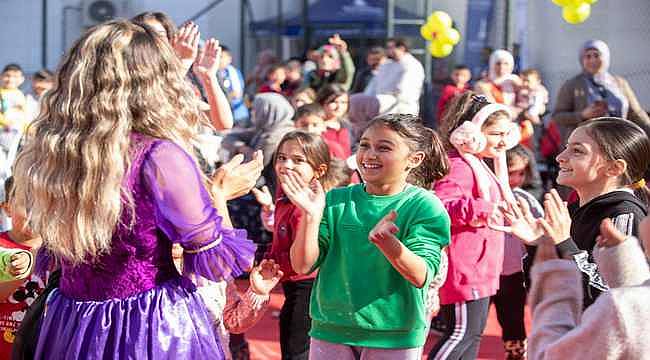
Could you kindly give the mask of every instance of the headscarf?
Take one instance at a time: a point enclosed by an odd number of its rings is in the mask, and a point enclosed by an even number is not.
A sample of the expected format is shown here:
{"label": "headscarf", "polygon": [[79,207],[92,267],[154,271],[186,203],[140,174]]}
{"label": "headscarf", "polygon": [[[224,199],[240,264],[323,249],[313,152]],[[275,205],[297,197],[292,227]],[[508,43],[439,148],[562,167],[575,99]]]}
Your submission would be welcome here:
{"label": "headscarf", "polygon": [[[600,40],[590,40],[584,43],[579,53],[579,62],[586,76],[587,93],[587,101],[589,105],[597,101],[606,101],[608,105],[609,116],[612,116],[625,118],[629,108],[629,102],[620,88],[617,79],[609,72],[610,62],[610,50],[606,43]],[[582,59],[586,51],[592,49],[599,52],[602,65],[598,73],[594,74],[587,73],[584,68]]]}
{"label": "headscarf", "polygon": [[506,50],[500,49],[492,52],[489,58],[489,70],[488,75],[489,81],[497,87],[501,94],[502,99],[499,99],[493,94],[494,99],[508,105],[514,105],[516,97],[516,91],[520,81],[519,77],[516,75],[511,73],[500,77],[496,75],[496,64],[500,62],[506,62],[510,64],[513,69],[514,67],[514,59],[511,53]]}
{"label": "headscarf", "polygon": [[276,148],[279,142],[285,133],[294,130],[294,124],[292,119],[294,115],[294,109],[288,101],[283,95],[275,93],[263,93],[256,95],[253,104],[253,109],[252,124],[256,131],[251,141],[250,146],[255,149],[263,151],[265,165],[269,163]]}

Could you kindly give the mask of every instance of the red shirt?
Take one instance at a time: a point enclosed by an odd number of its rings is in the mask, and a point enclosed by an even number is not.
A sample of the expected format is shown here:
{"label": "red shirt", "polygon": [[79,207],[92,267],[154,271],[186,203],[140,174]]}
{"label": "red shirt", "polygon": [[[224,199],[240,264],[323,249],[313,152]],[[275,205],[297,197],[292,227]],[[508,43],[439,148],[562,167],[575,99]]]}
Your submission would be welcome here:
{"label": "red shirt", "polygon": [[[330,152],[333,156],[343,160],[347,159],[351,154],[351,143],[349,131],[347,128],[342,127],[338,130],[331,128],[327,128],[321,135],[323,139],[330,147]],[[340,149],[335,149],[340,154],[334,154],[333,149],[334,145],[329,144],[338,144]]]}
{"label": "red shirt", "polygon": [[263,85],[259,87],[257,93],[267,93],[271,92],[283,94],[282,91],[279,91],[274,89],[268,84],[263,84]]}
{"label": "red shirt", "polygon": [[270,251],[265,256],[265,258],[273,259],[280,267],[284,274],[282,281],[297,281],[316,278],[316,271],[308,275],[301,275],[296,273],[291,266],[290,255],[290,249],[294,241],[295,236],[299,221],[302,216],[302,212],[283,194],[282,189],[278,186],[277,195],[277,199],[275,203],[274,224],[273,238]]}
{"label": "red shirt", "polygon": [[[11,359],[11,349],[13,344],[15,333],[19,327],[25,313],[30,304],[42,293],[45,287],[45,280],[34,274],[30,274],[21,284],[8,298],[0,299],[0,360]],[[15,242],[9,238],[8,233],[0,233],[0,247],[15,249],[31,250],[31,248]]]}
{"label": "red shirt", "polygon": [[455,96],[463,93],[469,90],[469,86],[467,84],[464,88],[460,89],[453,85],[445,85],[442,90],[437,106],[437,116],[438,126],[441,124],[442,116],[450,100]]}

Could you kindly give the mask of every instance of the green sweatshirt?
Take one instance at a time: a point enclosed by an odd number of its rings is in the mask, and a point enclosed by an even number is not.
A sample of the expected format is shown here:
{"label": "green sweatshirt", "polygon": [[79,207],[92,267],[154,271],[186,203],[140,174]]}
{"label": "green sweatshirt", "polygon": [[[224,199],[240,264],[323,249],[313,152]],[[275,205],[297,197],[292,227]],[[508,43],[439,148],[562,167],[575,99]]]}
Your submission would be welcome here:
{"label": "green sweatshirt", "polygon": [[[389,196],[377,196],[366,194],[363,184],[331,190],[327,195],[324,213],[319,232],[319,258],[313,269],[320,268],[311,297],[310,314],[312,318],[311,336],[328,342],[378,348],[410,348],[423,346],[426,339],[427,320],[425,316],[426,289],[438,270],[441,248],[449,244],[450,238],[450,220],[441,202],[432,192],[410,185],[398,194]],[[396,210],[398,214],[395,224],[400,228],[396,236],[410,250],[425,260],[427,268],[426,284],[420,289],[413,285],[394,269],[378,248],[368,240],[369,231],[392,210]]]}

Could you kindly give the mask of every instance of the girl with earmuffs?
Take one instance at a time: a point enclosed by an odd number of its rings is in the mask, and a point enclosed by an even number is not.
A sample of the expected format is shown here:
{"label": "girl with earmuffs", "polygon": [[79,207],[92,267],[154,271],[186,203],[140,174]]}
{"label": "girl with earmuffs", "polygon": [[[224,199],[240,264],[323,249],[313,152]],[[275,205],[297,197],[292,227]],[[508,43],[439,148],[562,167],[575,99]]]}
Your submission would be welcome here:
{"label": "girl with earmuffs", "polygon": [[[470,91],[455,97],[445,113],[440,134],[445,145],[450,163],[450,172],[446,177],[436,182],[434,188],[436,194],[442,201],[451,218],[451,243],[447,249],[449,262],[447,280],[440,290],[441,313],[447,325],[447,329],[429,355],[429,359],[473,359],[477,356],[482,333],[485,328],[491,296],[495,294],[499,286],[499,279],[502,268],[504,245],[504,233],[496,229],[503,226],[504,220],[499,208],[507,202],[515,202],[509,186],[506,158],[506,150],[515,146],[519,140],[518,127],[513,123],[510,108],[501,104],[490,103],[486,97]],[[484,162],[490,158],[494,166],[494,171]]]}

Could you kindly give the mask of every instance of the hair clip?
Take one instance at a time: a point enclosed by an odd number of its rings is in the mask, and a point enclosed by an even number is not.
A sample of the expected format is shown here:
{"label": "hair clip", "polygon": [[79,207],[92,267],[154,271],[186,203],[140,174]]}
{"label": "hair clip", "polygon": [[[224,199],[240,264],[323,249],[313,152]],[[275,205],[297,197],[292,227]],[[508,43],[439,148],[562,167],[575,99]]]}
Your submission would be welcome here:
{"label": "hair clip", "polygon": [[481,104],[482,103],[489,103],[489,102],[488,98],[484,95],[480,94],[475,94],[474,96],[473,94],[471,100],[474,102]]}

